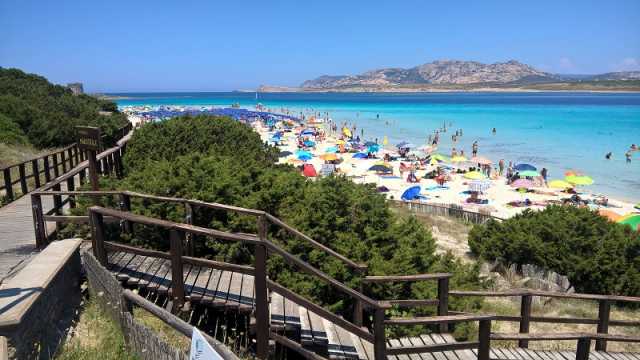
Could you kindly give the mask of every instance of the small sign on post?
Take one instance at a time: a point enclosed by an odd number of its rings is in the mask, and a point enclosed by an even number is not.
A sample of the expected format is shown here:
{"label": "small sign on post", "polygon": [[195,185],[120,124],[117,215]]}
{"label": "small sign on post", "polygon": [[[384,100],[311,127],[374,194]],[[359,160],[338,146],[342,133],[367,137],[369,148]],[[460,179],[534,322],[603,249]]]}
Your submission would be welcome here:
{"label": "small sign on post", "polygon": [[97,154],[101,148],[101,133],[100,129],[96,127],[76,126],[77,134],[77,143],[80,151],[85,151],[89,164],[89,177],[92,188],[92,190],[97,191],[99,190],[98,174],[97,167]]}
{"label": "small sign on post", "polygon": [[223,357],[218,354],[203,336],[198,329],[194,327],[193,329],[191,346],[190,351],[190,360],[224,360]]}

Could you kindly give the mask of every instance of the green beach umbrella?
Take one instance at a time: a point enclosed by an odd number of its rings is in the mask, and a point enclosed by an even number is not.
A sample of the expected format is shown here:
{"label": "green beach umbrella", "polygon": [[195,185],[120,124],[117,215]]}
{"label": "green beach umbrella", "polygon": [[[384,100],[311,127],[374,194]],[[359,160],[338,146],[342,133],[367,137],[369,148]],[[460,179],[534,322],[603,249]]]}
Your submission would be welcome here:
{"label": "green beach umbrella", "polygon": [[486,175],[483,174],[477,171],[472,171],[464,174],[464,177],[468,179],[477,180],[485,179],[487,178]]}
{"label": "green beach umbrella", "polygon": [[636,230],[640,230],[640,214],[631,214],[624,217],[618,221],[621,224],[629,225],[632,229]]}
{"label": "green beach umbrella", "polygon": [[536,171],[530,170],[527,170],[518,172],[519,177],[520,176],[529,177],[536,177],[541,175]]}
{"label": "green beach umbrella", "polygon": [[549,182],[548,185],[550,188],[561,189],[565,189],[572,188],[575,186],[570,183],[563,180],[553,180]]}
{"label": "green beach umbrella", "polygon": [[590,185],[594,182],[592,178],[588,176],[584,175],[580,176],[576,175],[565,176],[565,180],[570,183],[574,185]]}

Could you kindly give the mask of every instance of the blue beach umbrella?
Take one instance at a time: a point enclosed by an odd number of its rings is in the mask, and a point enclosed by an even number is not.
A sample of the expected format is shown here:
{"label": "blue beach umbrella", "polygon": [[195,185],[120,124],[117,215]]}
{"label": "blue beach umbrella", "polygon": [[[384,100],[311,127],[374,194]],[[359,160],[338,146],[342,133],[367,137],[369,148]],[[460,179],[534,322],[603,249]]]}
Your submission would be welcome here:
{"label": "blue beach umbrella", "polygon": [[368,170],[370,171],[374,171],[384,173],[391,173],[392,171],[392,169],[384,165],[378,164],[371,166]]}
{"label": "blue beach umbrella", "polygon": [[353,155],[352,158],[359,159],[364,159],[368,157],[368,155],[364,153],[357,153]]}
{"label": "blue beach umbrella", "polygon": [[304,129],[300,134],[300,135],[305,136],[310,136],[315,135],[315,130],[313,129]]}
{"label": "blue beach umbrella", "polygon": [[334,153],[338,152],[338,148],[334,146],[330,147],[329,147],[325,149],[325,153]]}
{"label": "blue beach umbrella", "polygon": [[296,152],[296,157],[300,160],[306,161],[310,160],[313,156],[310,152],[302,150],[300,150]]}
{"label": "blue beach umbrella", "polygon": [[409,201],[418,198],[421,190],[421,186],[412,186],[404,191],[402,195],[401,194],[401,199],[404,200]]}
{"label": "blue beach umbrella", "polygon": [[284,157],[292,155],[293,153],[289,151],[282,151],[279,153],[279,157]]}
{"label": "blue beach umbrella", "polygon": [[529,164],[523,163],[522,164],[518,164],[514,166],[514,169],[517,171],[537,171],[537,168],[534,166]]}
{"label": "blue beach umbrella", "polygon": [[312,147],[316,145],[316,143],[312,141],[308,140],[306,141],[304,141],[304,145],[308,147]]}
{"label": "blue beach umbrella", "polygon": [[380,150],[380,146],[378,144],[374,144],[369,146],[368,147],[368,152],[373,152],[371,153],[378,152]]}

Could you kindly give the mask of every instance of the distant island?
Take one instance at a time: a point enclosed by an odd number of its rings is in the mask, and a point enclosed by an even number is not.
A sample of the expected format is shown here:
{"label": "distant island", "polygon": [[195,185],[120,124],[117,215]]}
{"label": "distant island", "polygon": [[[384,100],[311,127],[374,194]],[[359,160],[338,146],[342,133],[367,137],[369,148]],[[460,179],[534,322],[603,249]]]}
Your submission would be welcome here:
{"label": "distant island", "polygon": [[305,81],[298,87],[290,87],[263,85],[257,90],[261,92],[436,92],[461,91],[640,91],[640,71],[615,72],[593,75],[574,75],[554,74],[541,71],[529,65],[513,60],[502,63],[486,64],[474,61],[439,60],[410,68],[388,68],[378,69],[355,75],[323,75],[314,79]]}

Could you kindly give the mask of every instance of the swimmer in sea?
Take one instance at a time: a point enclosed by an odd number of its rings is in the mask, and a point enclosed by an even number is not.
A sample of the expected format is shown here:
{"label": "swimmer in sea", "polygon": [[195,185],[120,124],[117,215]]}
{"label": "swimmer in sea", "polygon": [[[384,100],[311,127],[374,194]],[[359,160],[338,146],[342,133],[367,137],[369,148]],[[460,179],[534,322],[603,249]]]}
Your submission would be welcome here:
{"label": "swimmer in sea", "polygon": [[608,152],[605,156],[606,159],[609,160],[611,159],[612,153],[613,152]]}
{"label": "swimmer in sea", "polygon": [[495,126],[492,130],[493,135],[495,135],[497,131],[496,130]]}

